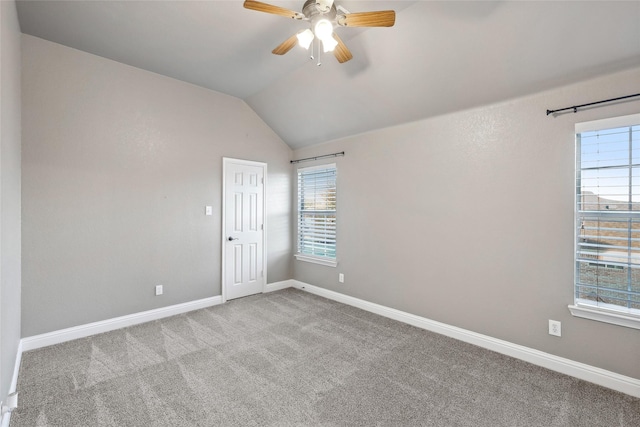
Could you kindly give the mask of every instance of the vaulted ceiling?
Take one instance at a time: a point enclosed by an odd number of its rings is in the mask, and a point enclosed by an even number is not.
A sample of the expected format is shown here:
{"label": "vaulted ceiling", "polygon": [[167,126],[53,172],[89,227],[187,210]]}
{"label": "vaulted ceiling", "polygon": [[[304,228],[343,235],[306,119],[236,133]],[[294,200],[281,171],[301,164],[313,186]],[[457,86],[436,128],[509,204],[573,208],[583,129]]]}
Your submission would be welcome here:
{"label": "vaulted ceiling", "polygon": [[[21,31],[31,35],[234,96],[243,99],[292,149],[398,124],[509,99],[631,67],[640,66],[640,1],[554,1],[335,1],[351,12],[393,9],[397,11],[396,24],[390,28],[337,28],[337,32],[351,50],[355,58],[341,65],[330,55],[323,56],[320,68],[299,46],[283,56],[271,55],[271,50],[308,23],[245,9],[241,0],[193,1],[17,1]],[[265,2],[301,12],[305,0]]]}

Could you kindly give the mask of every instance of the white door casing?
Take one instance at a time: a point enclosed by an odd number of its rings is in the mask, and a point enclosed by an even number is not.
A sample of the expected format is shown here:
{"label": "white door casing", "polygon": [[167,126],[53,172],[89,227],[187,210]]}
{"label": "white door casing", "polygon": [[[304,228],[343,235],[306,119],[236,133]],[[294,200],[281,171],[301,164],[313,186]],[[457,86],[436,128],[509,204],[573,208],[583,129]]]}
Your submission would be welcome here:
{"label": "white door casing", "polygon": [[266,163],[226,158],[223,158],[223,188],[222,255],[222,296],[224,301],[263,292],[266,278],[265,191]]}

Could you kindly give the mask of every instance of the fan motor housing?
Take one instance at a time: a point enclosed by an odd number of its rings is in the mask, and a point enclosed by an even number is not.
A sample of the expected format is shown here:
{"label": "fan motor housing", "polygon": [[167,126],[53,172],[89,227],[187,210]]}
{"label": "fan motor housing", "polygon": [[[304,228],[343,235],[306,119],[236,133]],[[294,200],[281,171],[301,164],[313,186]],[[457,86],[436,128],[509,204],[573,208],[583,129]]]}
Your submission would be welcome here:
{"label": "fan motor housing", "polygon": [[307,0],[304,4],[302,11],[306,18],[313,22],[320,17],[328,19],[332,21],[336,18],[337,11],[334,3],[329,11],[325,13],[321,12],[316,5],[316,0]]}

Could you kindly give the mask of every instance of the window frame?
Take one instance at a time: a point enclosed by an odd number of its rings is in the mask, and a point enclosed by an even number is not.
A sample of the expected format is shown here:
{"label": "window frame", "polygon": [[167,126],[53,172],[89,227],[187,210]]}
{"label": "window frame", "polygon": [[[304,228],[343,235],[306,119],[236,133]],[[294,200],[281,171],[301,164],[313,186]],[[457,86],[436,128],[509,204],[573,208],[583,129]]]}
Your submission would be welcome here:
{"label": "window frame", "polygon": [[574,269],[573,292],[574,304],[567,306],[573,316],[617,325],[636,329],[640,329],[640,310],[631,313],[616,309],[614,305],[606,306],[609,304],[590,304],[585,302],[577,297],[578,275],[578,219],[579,215],[578,204],[578,193],[577,189],[579,176],[579,163],[580,153],[578,150],[578,135],[586,132],[610,129],[620,127],[628,127],[640,125],[640,114],[635,114],[592,121],[575,124],[575,138],[574,147],[575,151],[574,164],[574,230],[573,234],[574,240],[574,255],[573,253]]}
{"label": "window frame", "polygon": [[[337,189],[338,186],[337,181],[338,172],[336,163],[330,163],[326,164],[304,167],[298,167],[296,170],[296,231],[296,252],[294,256],[297,260],[332,267],[337,267],[338,263],[337,252]],[[302,171],[327,170],[331,170],[332,168],[335,172],[336,179],[334,189],[336,197],[334,213],[336,217],[336,229],[334,233],[335,243],[335,257],[313,255],[305,254],[300,252],[301,243],[300,238],[301,213],[304,212],[301,208],[300,187],[300,176]]]}

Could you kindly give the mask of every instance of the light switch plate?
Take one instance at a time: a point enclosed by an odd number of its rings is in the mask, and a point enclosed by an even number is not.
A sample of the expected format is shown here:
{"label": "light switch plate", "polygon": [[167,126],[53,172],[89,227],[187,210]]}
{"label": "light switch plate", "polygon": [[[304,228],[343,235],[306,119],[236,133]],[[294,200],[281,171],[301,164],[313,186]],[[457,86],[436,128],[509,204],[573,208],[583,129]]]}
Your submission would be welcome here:
{"label": "light switch plate", "polygon": [[211,216],[212,214],[212,206],[206,206],[205,209],[205,213],[207,216]]}

